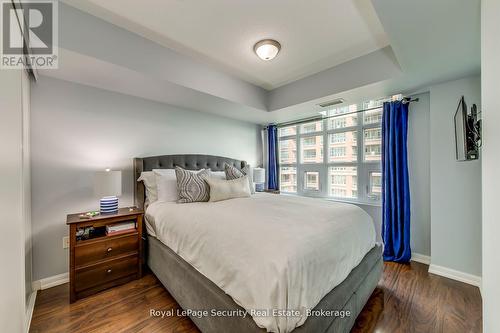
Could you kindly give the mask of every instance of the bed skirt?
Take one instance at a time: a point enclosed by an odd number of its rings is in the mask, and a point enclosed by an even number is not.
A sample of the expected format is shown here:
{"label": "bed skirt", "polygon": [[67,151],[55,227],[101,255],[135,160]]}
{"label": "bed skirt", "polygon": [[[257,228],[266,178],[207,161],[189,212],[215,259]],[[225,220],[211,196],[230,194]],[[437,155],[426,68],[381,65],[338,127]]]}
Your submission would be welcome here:
{"label": "bed skirt", "polygon": [[[212,309],[229,311],[244,310],[228,295],[216,285],[180,257],[176,253],[152,236],[148,236],[147,247],[147,263],[151,270],[183,309],[206,310],[211,311]],[[333,332],[338,333],[349,332],[359,314],[377,285],[382,274],[383,264],[381,255],[382,249],[378,244],[368,252],[358,266],[353,269],[346,279],[323,298],[313,310],[342,310],[350,312],[350,316],[343,317],[317,316],[312,316],[307,319],[304,324],[296,328],[293,332],[299,333],[308,332]],[[243,318],[238,316],[226,317],[207,316],[190,318],[203,333],[220,332],[266,332],[266,330],[258,327],[249,315]]]}

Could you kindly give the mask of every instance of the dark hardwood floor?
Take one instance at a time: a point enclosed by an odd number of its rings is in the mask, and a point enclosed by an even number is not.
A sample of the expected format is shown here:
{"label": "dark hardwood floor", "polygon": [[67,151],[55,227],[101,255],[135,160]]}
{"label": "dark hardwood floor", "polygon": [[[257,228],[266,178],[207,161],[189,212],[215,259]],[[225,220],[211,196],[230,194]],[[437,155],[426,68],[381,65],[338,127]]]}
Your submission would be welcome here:
{"label": "dark hardwood floor", "polygon": [[[482,312],[479,288],[427,273],[427,265],[412,262],[410,266],[391,263],[385,264],[383,277],[357,320],[352,332],[374,332],[378,333],[411,332],[442,332],[446,333],[481,332]],[[38,292],[30,332],[177,332],[199,332],[191,320],[185,317],[156,318],[149,315],[150,308],[163,310],[180,308],[175,301],[152,274],[147,274],[141,279],[70,304],[67,284]]]}

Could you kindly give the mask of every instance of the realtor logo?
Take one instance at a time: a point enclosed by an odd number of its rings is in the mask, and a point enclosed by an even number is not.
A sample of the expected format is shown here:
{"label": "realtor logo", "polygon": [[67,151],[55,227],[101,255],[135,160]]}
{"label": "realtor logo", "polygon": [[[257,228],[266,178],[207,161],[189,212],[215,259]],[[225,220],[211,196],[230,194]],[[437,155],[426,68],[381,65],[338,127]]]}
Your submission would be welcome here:
{"label": "realtor logo", "polygon": [[5,69],[13,69],[24,68],[28,66],[39,69],[53,69],[57,68],[58,58],[57,52],[58,48],[57,1],[44,0],[20,1],[3,0],[1,3],[1,16],[2,20],[1,29],[1,57],[0,68]]}

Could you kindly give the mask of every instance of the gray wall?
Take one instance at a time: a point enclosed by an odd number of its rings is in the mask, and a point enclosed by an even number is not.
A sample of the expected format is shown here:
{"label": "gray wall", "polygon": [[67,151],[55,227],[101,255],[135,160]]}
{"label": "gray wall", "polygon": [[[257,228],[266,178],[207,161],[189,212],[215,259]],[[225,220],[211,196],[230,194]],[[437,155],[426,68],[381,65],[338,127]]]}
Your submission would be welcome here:
{"label": "gray wall", "polygon": [[475,76],[432,86],[430,90],[430,137],[431,157],[430,161],[431,189],[431,248],[432,264],[446,267],[481,277],[481,164],[480,160],[464,162],[459,162],[455,160],[454,115],[460,98],[463,94],[469,108],[474,102],[480,107],[480,78]]}
{"label": "gray wall", "polygon": [[412,252],[428,256],[431,254],[431,241],[430,184],[430,106],[429,93],[412,96],[419,97],[419,102],[410,103],[409,120],[408,143],[409,175],[410,179],[411,217],[411,244]]}
{"label": "gray wall", "polygon": [[120,206],[133,205],[132,157],[182,153],[196,153],[220,155],[246,160],[253,165],[261,163],[260,131],[257,125],[178,108],[129,96],[45,77],[32,86],[32,124],[31,128],[32,158],[33,274],[35,280],[63,273],[68,271],[68,250],[62,248],[62,237],[69,233],[65,224],[66,214],[98,208],[98,199],[93,195],[92,182],[93,172],[108,167],[123,170],[123,195],[120,199]]}
{"label": "gray wall", "polygon": [[497,16],[500,11],[500,2],[493,0],[483,0],[481,4],[482,15],[481,19],[482,25],[481,29],[482,81],[482,103],[483,137],[484,141],[482,163],[483,180],[482,187],[483,202],[482,213],[482,226],[483,230],[482,239],[483,243],[482,254],[482,285],[483,307],[483,327],[485,333],[500,332],[500,286],[499,282],[500,272],[499,258],[500,250],[500,225],[498,215],[500,179],[498,175],[500,163],[500,102],[498,77],[500,77],[500,47],[498,33],[500,29],[500,21]]}

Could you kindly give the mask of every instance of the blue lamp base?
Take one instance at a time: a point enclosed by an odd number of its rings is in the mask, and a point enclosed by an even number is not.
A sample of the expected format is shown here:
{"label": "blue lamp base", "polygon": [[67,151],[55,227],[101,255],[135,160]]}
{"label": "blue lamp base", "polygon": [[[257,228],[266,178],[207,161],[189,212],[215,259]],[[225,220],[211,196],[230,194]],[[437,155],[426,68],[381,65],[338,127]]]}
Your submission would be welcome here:
{"label": "blue lamp base", "polygon": [[263,192],[265,189],[264,183],[256,183],[255,186],[255,190],[258,192]]}
{"label": "blue lamp base", "polygon": [[117,213],[118,211],[118,198],[115,196],[108,196],[100,199],[100,213],[103,214],[110,214]]}

